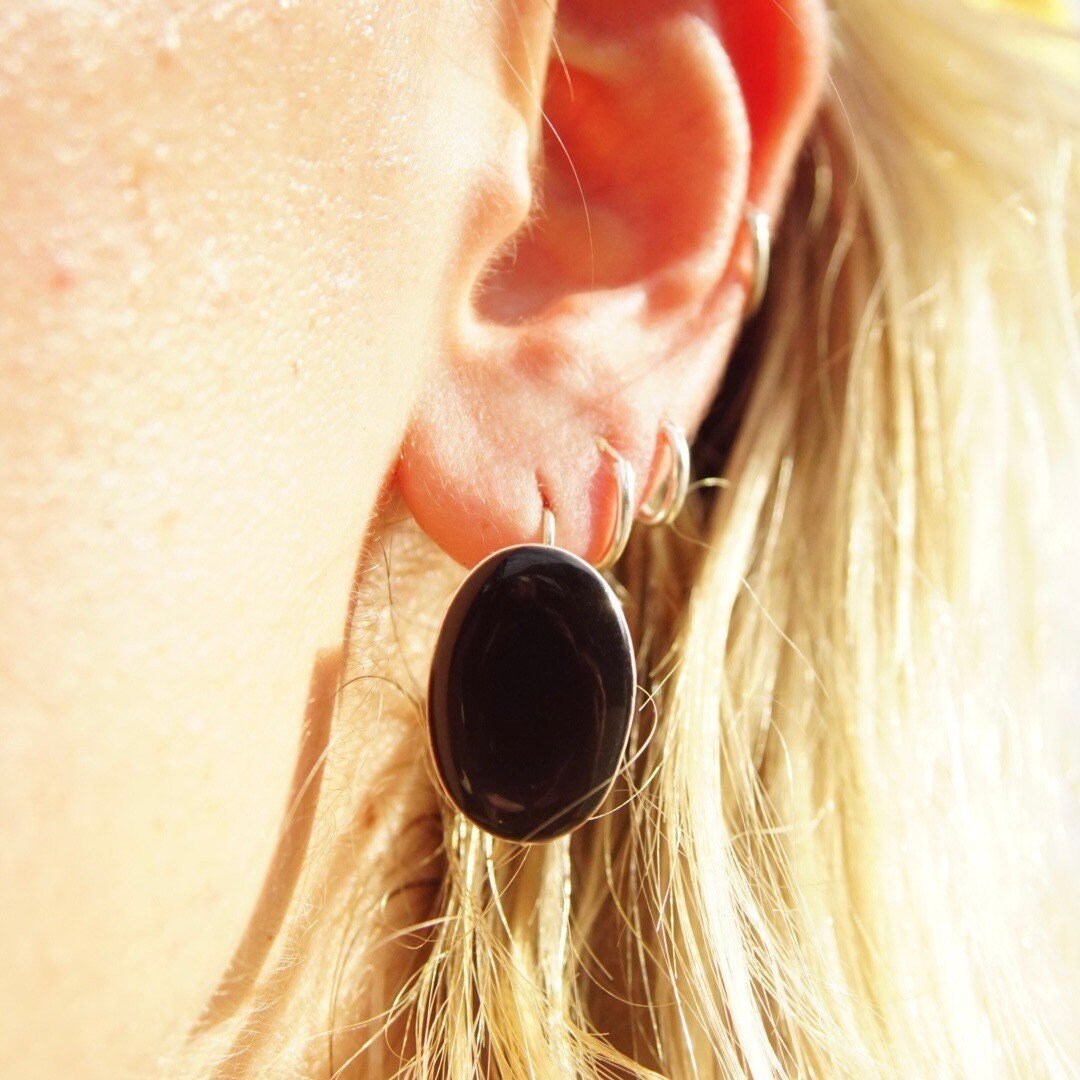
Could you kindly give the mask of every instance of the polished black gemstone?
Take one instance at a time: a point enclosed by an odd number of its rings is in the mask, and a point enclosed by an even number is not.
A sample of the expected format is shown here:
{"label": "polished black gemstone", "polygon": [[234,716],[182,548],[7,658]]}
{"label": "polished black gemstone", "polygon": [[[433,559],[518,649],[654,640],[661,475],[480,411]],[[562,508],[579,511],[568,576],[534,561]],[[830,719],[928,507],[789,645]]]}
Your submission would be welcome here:
{"label": "polished black gemstone", "polygon": [[435,762],[448,796],[466,816],[491,834],[519,841],[546,841],[571,830],[591,816],[606,794],[622,762],[635,703],[636,673],[630,636],[619,601],[602,577],[584,561],[556,547],[536,544],[510,548],[491,556],[472,571],[453,599],[438,637],[429,684],[428,715]]}

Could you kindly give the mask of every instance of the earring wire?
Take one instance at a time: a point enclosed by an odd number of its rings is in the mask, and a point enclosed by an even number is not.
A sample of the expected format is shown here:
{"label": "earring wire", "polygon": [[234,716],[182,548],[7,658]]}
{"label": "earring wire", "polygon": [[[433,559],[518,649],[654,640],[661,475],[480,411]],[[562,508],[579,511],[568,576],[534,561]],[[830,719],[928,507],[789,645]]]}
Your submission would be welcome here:
{"label": "earring wire", "polygon": [[542,511],[542,536],[544,545],[550,546],[554,546],[556,541],[556,524],[554,512],[550,508],[545,506]]}
{"label": "earring wire", "polygon": [[600,570],[608,569],[616,563],[625,549],[633,526],[635,498],[635,478],[633,469],[629,462],[621,455],[602,437],[597,437],[597,447],[611,460],[614,469],[617,487],[616,515],[609,542],[595,565]]}

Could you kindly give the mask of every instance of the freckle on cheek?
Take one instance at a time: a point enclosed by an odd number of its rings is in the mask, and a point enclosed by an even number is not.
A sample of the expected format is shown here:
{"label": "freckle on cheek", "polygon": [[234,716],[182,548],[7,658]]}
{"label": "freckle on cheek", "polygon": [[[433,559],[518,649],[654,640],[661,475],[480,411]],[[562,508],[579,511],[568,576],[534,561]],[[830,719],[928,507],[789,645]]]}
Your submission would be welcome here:
{"label": "freckle on cheek", "polygon": [[49,288],[55,292],[63,292],[72,288],[76,280],[75,271],[71,257],[65,251],[54,251],[49,254],[48,260],[47,283]]}

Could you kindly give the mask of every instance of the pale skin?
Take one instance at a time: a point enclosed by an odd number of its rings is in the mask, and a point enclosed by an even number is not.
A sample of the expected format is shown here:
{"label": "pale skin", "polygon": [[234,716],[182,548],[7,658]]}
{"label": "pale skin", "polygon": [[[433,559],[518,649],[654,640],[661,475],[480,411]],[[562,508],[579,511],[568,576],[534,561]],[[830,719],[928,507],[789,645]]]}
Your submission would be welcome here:
{"label": "pale skin", "polygon": [[[529,415],[567,424],[544,458],[568,546],[587,554],[599,546],[612,502],[589,455],[596,422],[610,423],[641,476],[654,472],[659,408],[693,429],[737,331],[747,272],[739,225],[747,195],[775,214],[821,81],[823,42],[817,5],[789,4],[794,42],[775,102],[747,103],[719,36],[674,40],[672,64],[685,64],[699,126],[671,126],[660,149],[685,181],[708,143],[712,185],[673,185],[669,173],[588,174],[587,129],[577,150],[585,191],[634,181],[653,216],[686,226],[634,237],[626,207],[598,205],[592,222],[594,254],[611,274],[606,292],[581,286],[581,192],[547,193],[555,234],[532,221],[519,243],[520,261],[476,304],[474,285],[534,209],[544,125],[538,107],[552,51],[555,12],[545,3],[143,3],[71,1],[0,11],[0,860],[0,1073],[7,1077],[148,1075],[162,1047],[183,1034],[212,992],[252,916],[282,823],[316,657],[341,647],[355,572],[383,490],[401,480],[408,507],[443,548],[467,563],[503,541],[531,538],[539,496],[514,478],[537,473],[523,420],[479,378],[477,394],[506,468],[485,470],[503,498],[461,479],[487,451],[479,445],[451,390],[477,355],[504,370],[527,350],[561,356],[559,342],[603,339],[615,325],[620,356],[673,357],[663,380],[591,355],[582,393],[523,391]],[[527,344],[505,305],[535,308],[539,294],[560,304],[559,320],[532,318]],[[663,284],[661,328],[625,313]],[[564,5],[589,33],[613,33],[591,4]],[[475,498],[491,502],[488,535],[468,528]],[[651,12],[695,5],[624,5]]]}

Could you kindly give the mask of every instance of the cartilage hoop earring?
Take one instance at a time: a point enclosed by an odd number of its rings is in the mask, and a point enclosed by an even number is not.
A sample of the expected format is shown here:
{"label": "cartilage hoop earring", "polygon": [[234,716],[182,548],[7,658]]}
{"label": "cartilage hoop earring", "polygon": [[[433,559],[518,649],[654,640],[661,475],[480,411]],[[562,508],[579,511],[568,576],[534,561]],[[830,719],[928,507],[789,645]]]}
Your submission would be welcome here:
{"label": "cartilage hoop earring", "polygon": [[747,210],[745,217],[751,240],[752,266],[751,279],[746,302],[746,316],[751,317],[758,311],[764,298],[769,278],[771,251],[771,234],[769,217],[766,213],[751,205]]}
{"label": "cartilage hoop earring", "polygon": [[667,467],[655,496],[640,507],[637,519],[650,526],[669,524],[677,518],[683,508],[689,488],[691,467],[689,446],[684,431],[669,420],[661,423],[660,434],[667,450]]}
{"label": "cartilage hoop earring", "polygon": [[[492,554],[470,572],[451,601],[438,636],[429,679],[427,713],[434,767],[446,797],[461,814],[490,835],[522,843],[550,841],[573,830],[597,812],[622,766],[636,703],[636,667],[631,637],[620,602],[600,572],[579,557],[556,546],[555,514],[544,506],[541,525],[543,542],[512,546]],[[632,471],[619,470],[619,515],[606,556],[623,544],[632,519]],[[628,487],[630,511],[623,515]]]}

